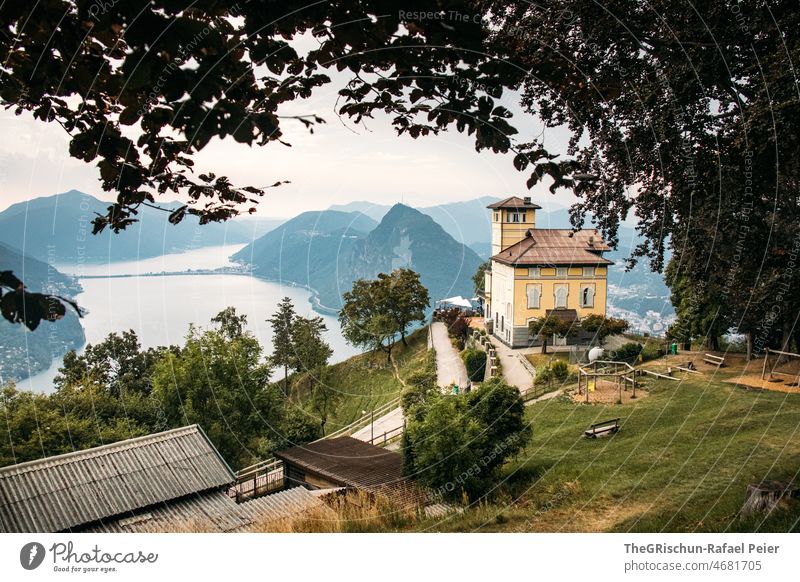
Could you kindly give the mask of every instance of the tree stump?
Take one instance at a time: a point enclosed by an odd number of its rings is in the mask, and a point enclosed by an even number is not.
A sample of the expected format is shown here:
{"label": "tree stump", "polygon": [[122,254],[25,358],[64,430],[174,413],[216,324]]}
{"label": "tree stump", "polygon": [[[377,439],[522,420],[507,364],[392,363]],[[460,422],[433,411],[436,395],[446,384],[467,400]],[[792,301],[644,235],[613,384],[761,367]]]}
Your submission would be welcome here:
{"label": "tree stump", "polygon": [[797,497],[800,490],[793,482],[764,481],[757,485],[748,485],[746,499],[742,509],[742,516],[750,516],[756,513],[770,513],[782,500]]}

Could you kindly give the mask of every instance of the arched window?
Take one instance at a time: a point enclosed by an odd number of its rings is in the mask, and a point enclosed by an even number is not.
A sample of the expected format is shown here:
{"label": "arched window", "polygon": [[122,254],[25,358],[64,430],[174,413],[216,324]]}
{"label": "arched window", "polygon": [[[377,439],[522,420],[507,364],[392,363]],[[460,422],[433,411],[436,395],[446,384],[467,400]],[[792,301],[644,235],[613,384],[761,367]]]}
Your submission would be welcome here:
{"label": "arched window", "polygon": [[566,308],[567,306],[568,288],[565,286],[561,286],[555,288],[555,308]]}
{"label": "arched window", "polygon": [[593,286],[587,286],[582,288],[581,293],[581,307],[593,307],[594,303],[594,295],[595,291]]}
{"label": "arched window", "polygon": [[535,284],[537,285],[526,285],[527,297],[527,309],[540,309],[541,285]]}

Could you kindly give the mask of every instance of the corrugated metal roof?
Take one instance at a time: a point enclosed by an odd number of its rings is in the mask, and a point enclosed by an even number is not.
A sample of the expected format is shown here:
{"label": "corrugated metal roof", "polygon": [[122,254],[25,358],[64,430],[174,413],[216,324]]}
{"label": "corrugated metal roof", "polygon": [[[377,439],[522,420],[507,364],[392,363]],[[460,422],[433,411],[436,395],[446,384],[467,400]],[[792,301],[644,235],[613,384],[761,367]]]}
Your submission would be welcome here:
{"label": "corrugated metal roof", "polygon": [[598,254],[611,249],[602,239],[596,230],[583,230],[575,232],[569,229],[529,229],[526,237],[492,257],[492,260],[507,264],[524,266],[571,265],[579,266],[584,265],[607,265],[613,263]]}
{"label": "corrugated metal roof", "polygon": [[527,203],[523,198],[513,196],[489,205],[486,207],[490,209],[511,208],[539,209],[542,207],[528,200]]}
{"label": "corrugated metal roof", "polygon": [[136,533],[182,531],[225,532],[244,532],[262,528],[269,529],[269,523],[299,516],[311,510],[334,517],[333,511],[316,495],[302,487],[297,487],[239,504],[219,490],[193,495],[161,504],[155,507],[136,511],[124,516],[80,528],[81,532],[104,533]]}
{"label": "corrugated metal roof", "polygon": [[275,454],[277,458],[327,478],[338,485],[370,490],[383,486],[399,483],[404,480],[402,473],[402,458],[400,454],[377,447],[351,437],[347,436],[333,439],[329,439],[294,447]]}
{"label": "corrugated metal roof", "polygon": [[77,526],[191,494],[228,485],[236,479],[233,473],[198,425],[185,427],[90,449],[11,466],[0,469],[0,532],[55,532],[73,529]]}

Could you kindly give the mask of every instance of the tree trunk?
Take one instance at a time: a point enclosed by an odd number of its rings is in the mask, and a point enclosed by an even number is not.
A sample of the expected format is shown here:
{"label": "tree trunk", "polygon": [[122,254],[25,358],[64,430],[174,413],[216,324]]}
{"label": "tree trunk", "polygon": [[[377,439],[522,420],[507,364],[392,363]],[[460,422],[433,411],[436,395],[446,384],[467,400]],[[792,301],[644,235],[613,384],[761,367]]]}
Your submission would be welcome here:
{"label": "tree trunk", "polygon": [[791,324],[789,320],[785,319],[783,323],[782,330],[782,334],[780,351],[790,352],[790,343],[792,338],[791,331]]}
{"label": "tree trunk", "polygon": [[285,374],[284,381],[284,390],[283,388],[284,396],[288,396],[288,365],[284,365],[284,370]]}
{"label": "tree trunk", "polygon": [[746,345],[746,361],[749,362],[752,360],[753,352],[753,347],[752,334],[749,332],[745,333]]}
{"label": "tree trunk", "polygon": [[406,333],[404,328],[401,332],[401,339],[404,346],[408,346],[408,344],[406,340]]}
{"label": "tree trunk", "polygon": [[547,352],[547,339],[545,338],[543,338],[542,343],[542,348],[541,352],[542,354],[546,354]]}

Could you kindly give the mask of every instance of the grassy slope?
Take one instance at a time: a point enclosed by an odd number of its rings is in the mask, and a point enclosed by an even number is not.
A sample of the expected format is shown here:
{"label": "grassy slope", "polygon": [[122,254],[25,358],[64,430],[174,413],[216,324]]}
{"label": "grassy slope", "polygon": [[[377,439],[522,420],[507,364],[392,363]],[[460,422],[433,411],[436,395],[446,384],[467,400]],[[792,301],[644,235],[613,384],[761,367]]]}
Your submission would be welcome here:
{"label": "grassy slope", "polygon": [[[354,421],[363,415],[362,411],[378,407],[400,396],[402,385],[395,376],[391,367],[387,362],[386,353],[366,353],[354,357],[331,367],[330,374],[327,378],[328,383],[343,394],[342,400],[335,413],[329,421],[327,431],[332,432]],[[393,351],[393,355],[401,380],[407,378],[410,374],[423,368],[427,351],[427,327],[415,332],[407,338],[409,343],[408,348],[399,343]]]}
{"label": "grassy slope", "polygon": [[[745,390],[726,383],[693,378],[680,383],[665,381],[650,382],[650,395],[629,405],[607,406],[573,404],[559,398],[529,406],[527,415],[534,427],[534,438],[522,454],[506,468],[506,479],[500,489],[508,501],[476,508],[438,524],[432,521],[419,524],[420,529],[460,531],[485,530],[514,531],[786,531],[799,529],[800,503],[796,502],[786,511],[777,512],[766,520],[742,520],[738,515],[748,484],[767,479],[789,480],[800,468],[800,395]],[[584,439],[582,433],[591,423],[621,416],[622,429],[614,438]]]}

